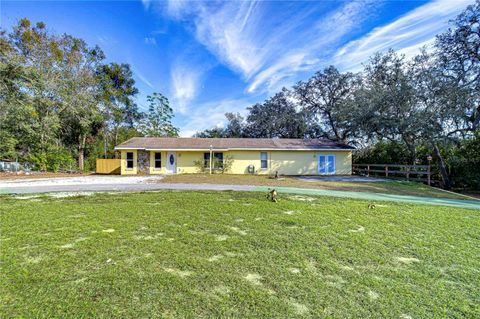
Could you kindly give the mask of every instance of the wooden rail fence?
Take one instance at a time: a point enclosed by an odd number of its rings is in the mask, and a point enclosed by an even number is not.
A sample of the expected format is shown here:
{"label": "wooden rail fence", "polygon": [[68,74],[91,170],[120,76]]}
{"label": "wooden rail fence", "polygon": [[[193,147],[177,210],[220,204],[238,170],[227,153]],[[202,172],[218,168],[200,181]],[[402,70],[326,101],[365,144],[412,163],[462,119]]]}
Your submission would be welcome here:
{"label": "wooden rail fence", "polygon": [[405,165],[383,164],[353,164],[353,170],[354,174],[362,175],[367,176],[377,176],[396,179],[403,179],[409,181],[414,181],[425,182],[429,185],[431,185],[432,179],[431,169],[429,165]]}
{"label": "wooden rail fence", "polygon": [[96,173],[99,174],[120,174],[120,168],[121,164],[120,159],[96,159]]}

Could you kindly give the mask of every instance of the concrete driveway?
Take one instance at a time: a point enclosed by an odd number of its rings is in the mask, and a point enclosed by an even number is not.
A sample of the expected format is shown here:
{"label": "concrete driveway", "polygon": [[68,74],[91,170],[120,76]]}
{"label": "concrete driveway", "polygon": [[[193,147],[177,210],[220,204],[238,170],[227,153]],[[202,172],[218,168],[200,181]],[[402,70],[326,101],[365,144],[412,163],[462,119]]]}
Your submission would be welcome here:
{"label": "concrete driveway", "polygon": [[[237,190],[242,191],[249,190],[253,190],[256,186],[243,185],[203,184],[157,183],[164,177],[160,175],[152,176],[133,176],[91,175],[89,176],[55,177],[45,178],[17,179],[10,179],[0,180],[0,194],[44,193],[53,192],[106,191],[140,191],[170,189],[195,190]],[[382,179],[356,176],[306,176],[297,178],[306,182],[322,181],[340,181],[363,182],[382,181]]]}
{"label": "concrete driveway", "polygon": [[[134,191],[169,190],[205,190],[224,191],[222,190],[267,192],[269,188],[268,186],[234,185],[212,184],[161,183],[157,182],[163,178],[162,176],[82,176],[78,177],[44,178],[35,179],[7,180],[0,180],[0,194],[22,194],[41,193],[68,192],[72,193],[85,192],[108,191]],[[295,188],[287,187],[275,187],[279,193],[338,197],[368,200],[371,201],[389,201],[447,206],[480,210],[480,201],[476,200],[462,200],[386,194],[376,193],[314,189]]]}
{"label": "concrete driveway", "polygon": [[188,190],[232,190],[245,191],[252,190],[255,186],[241,185],[227,185],[205,184],[183,184],[177,183],[173,184],[165,183],[157,183],[164,177],[160,175],[156,176],[109,176],[94,175],[90,176],[64,177],[29,179],[22,179],[0,180],[0,194],[17,194],[38,193],[61,192],[84,192],[107,191],[140,191],[169,189]]}
{"label": "concrete driveway", "polygon": [[358,176],[352,175],[350,176],[303,176],[297,177],[297,179],[308,182],[328,181],[333,182],[379,182],[386,181],[386,179],[370,177],[362,176]]}

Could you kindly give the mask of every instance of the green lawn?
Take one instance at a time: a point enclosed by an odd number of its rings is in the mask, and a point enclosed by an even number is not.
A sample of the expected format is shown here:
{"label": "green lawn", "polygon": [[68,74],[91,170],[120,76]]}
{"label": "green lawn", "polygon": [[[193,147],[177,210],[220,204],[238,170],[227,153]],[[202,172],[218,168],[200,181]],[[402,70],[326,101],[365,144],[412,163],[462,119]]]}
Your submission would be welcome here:
{"label": "green lawn", "polygon": [[61,198],[43,196],[20,200],[7,196],[0,197],[1,257],[0,318],[24,317],[29,318],[284,318],[306,317],[324,318],[469,318],[480,317],[480,216],[478,211],[434,206],[421,206],[384,202],[369,210],[367,201],[283,195],[278,203],[267,202],[262,193],[222,192],[169,192],[102,194]]}
{"label": "green lawn", "polygon": [[378,182],[354,182],[320,181],[303,181],[293,177],[283,177],[277,180],[273,179],[268,176],[259,175],[255,175],[205,174],[177,174],[173,175],[166,175],[159,183],[196,183],[219,184],[242,185],[251,185],[281,187],[291,187],[334,190],[362,192],[370,192],[391,194],[433,197],[457,199],[472,199],[463,195],[451,192],[447,192],[437,188],[431,187],[421,183],[413,182],[391,180]]}

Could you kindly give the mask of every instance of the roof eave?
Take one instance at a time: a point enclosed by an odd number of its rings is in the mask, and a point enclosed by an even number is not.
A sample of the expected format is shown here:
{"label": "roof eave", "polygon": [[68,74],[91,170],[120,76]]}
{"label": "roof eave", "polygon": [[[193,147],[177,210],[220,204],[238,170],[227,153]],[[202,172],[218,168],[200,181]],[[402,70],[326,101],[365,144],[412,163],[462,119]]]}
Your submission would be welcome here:
{"label": "roof eave", "polygon": [[[356,148],[295,148],[212,148],[212,150],[219,151],[279,151],[352,151]],[[156,148],[134,147],[124,147],[118,146],[113,149],[116,150],[135,150],[158,151],[209,151],[211,148]]]}

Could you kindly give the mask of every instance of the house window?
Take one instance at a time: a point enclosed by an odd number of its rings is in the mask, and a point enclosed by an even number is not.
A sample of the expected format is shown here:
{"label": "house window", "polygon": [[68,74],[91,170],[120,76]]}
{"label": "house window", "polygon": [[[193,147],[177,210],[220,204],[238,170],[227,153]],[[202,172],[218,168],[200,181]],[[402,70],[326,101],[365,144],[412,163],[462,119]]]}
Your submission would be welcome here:
{"label": "house window", "polygon": [[[219,152],[218,153],[214,152],[213,155],[212,168],[217,169],[222,169],[223,167],[223,153]],[[204,155],[204,168],[209,168],[210,166],[210,154],[209,152],[205,152]]]}
{"label": "house window", "polygon": [[161,169],[162,165],[162,160],[161,153],[155,153],[154,164],[154,168],[157,169]]}
{"label": "house window", "polygon": [[208,168],[209,167],[210,153],[204,153],[204,168]]}
{"label": "house window", "polygon": [[267,169],[268,167],[268,157],[267,152],[262,152],[260,153],[261,165],[261,169]]}
{"label": "house window", "polygon": [[127,152],[126,155],[127,169],[133,169],[134,167],[134,153],[132,152]]}

